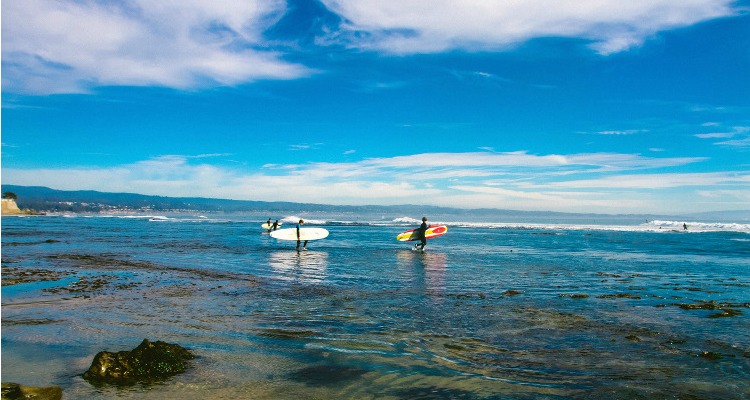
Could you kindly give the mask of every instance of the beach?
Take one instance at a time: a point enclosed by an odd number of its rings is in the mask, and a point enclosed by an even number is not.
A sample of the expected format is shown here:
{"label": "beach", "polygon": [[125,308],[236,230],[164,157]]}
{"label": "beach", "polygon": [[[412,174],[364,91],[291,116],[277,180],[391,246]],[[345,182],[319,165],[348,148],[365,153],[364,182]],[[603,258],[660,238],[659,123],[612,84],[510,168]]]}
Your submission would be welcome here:
{"label": "beach", "polygon": [[[206,398],[493,399],[664,398],[742,399],[750,397],[750,237],[747,225],[691,221],[688,231],[681,231],[682,221],[654,221],[616,225],[431,220],[449,225],[446,235],[429,241],[425,253],[411,250],[412,243],[397,242],[394,236],[416,226],[417,216],[304,216],[307,226],[325,228],[331,235],[309,243],[307,252],[294,251],[295,242],[272,239],[260,226],[267,215],[63,215],[2,218],[2,381],[35,386],[60,385],[66,398],[107,399],[202,399]],[[81,377],[97,352],[131,350],[145,338],[179,344],[197,355],[187,371],[162,381],[124,386],[92,385]],[[296,216],[279,216],[290,228]]]}

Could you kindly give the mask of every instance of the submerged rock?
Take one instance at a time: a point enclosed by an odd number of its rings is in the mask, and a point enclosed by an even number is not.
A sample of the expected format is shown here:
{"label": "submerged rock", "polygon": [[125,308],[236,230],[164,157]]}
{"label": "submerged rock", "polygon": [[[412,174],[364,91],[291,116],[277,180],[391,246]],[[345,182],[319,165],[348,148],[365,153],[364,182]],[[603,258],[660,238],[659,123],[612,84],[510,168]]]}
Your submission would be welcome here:
{"label": "submerged rock", "polygon": [[742,310],[728,309],[723,309],[718,313],[709,315],[708,318],[715,318],[732,317],[737,316],[742,314]]}
{"label": "submerged rock", "polygon": [[131,351],[109,352],[103,351],[97,354],[89,369],[83,374],[83,378],[92,383],[125,384],[131,384],[139,382],[151,382],[160,380],[182,372],[187,369],[188,365],[187,361],[194,358],[193,354],[181,346],[160,341],[152,342],[145,339],[140,345]]}
{"label": "submerged rock", "polygon": [[302,382],[314,386],[335,385],[345,381],[355,380],[369,371],[356,367],[328,365],[318,365],[303,368],[290,374],[290,377],[294,380]]}
{"label": "submerged rock", "polygon": [[22,400],[26,399],[45,400],[61,400],[63,395],[61,387],[57,386],[43,387],[37,387],[25,386],[15,383],[7,382],[2,384],[2,400]]}
{"label": "submerged rock", "polygon": [[699,356],[706,359],[713,360],[718,360],[722,358],[722,355],[718,353],[709,351],[705,351],[698,355]]}

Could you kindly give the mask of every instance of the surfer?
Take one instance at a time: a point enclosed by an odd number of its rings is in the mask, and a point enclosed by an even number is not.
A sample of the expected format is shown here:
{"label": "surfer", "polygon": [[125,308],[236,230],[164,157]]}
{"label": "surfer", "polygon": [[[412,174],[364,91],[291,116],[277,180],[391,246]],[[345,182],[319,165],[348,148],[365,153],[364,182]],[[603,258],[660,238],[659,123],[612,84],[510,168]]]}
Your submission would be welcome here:
{"label": "surfer", "polygon": [[271,227],[273,231],[276,231],[279,225],[279,221],[277,220],[275,220],[275,221],[272,225]]}
{"label": "surfer", "polygon": [[[427,223],[427,219],[428,218],[424,217],[422,219],[422,223],[418,229],[417,231],[419,236],[420,243],[415,244],[415,251],[416,249],[420,249],[423,251],[426,244],[426,232],[428,227]],[[421,249],[420,247],[421,244]]]}
{"label": "surfer", "polygon": [[271,218],[268,218],[267,222],[266,223],[267,229],[270,234],[271,231],[271,224],[272,226]]}
{"label": "surfer", "polygon": [[[304,224],[304,220],[300,219],[299,222],[296,227],[297,243],[297,244],[296,248],[298,252],[300,249],[300,245],[301,241],[300,236],[300,226]],[[305,240],[303,246],[302,250],[306,250],[307,240]]]}
{"label": "surfer", "polygon": [[687,223],[683,223],[683,230],[687,230],[688,228],[689,227],[685,224]]}

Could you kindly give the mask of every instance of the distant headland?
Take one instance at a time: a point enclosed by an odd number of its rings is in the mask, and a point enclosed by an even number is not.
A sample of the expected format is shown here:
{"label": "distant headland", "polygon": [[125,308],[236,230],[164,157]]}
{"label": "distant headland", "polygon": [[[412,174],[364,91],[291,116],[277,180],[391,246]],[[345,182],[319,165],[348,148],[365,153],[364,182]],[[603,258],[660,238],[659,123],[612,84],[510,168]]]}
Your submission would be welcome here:
{"label": "distant headland", "polygon": [[14,199],[6,198],[2,198],[2,206],[1,215],[33,215],[37,213],[27,210],[21,210]]}

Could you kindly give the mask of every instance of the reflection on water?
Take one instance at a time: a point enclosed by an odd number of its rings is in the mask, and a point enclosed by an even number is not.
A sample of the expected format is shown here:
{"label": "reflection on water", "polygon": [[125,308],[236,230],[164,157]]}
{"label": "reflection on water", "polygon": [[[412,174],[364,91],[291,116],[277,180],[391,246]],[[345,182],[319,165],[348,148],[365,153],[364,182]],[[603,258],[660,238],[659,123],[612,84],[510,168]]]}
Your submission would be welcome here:
{"label": "reflection on water", "polygon": [[328,253],[323,251],[287,251],[272,251],[268,257],[268,263],[278,279],[304,283],[318,283],[324,280],[327,276],[326,271],[328,267]]}
{"label": "reflection on water", "polygon": [[443,294],[445,290],[445,284],[447,260],[446,255],[442,253],[414,251],[415,250],[402,250],[397,253],[397,263],[399,268],[403,268],[405,272],[413,276],[415,282],[418,283],[421,281],[426,293],[432,296],[438,296]]}

